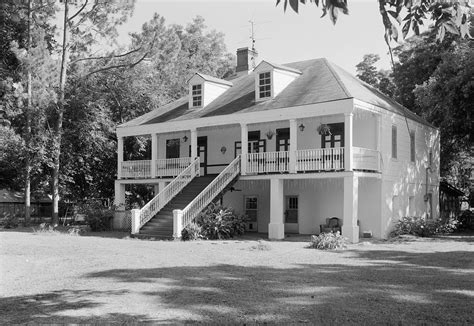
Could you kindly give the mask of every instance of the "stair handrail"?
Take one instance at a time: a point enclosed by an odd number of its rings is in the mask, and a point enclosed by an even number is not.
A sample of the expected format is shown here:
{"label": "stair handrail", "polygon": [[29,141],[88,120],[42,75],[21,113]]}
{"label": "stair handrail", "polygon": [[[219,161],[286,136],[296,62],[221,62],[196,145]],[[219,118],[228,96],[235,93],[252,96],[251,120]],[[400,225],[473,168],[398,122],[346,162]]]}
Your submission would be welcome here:
{"label": "stair handrail", "polygon": [[181,227],[184,228],[222,191],[236,176],[240,174],[240,165],[241,159],[239,154],[206,188],[192,201],[182,210],[182,214]]}
{"label": "stair handrail", "polygon": [[146,223],[158,212],[172,199],[188,184],[193,180],[195,176],[199,175],[200,171],[200,159],[198,156],[193,162],[169,183],[169,184],[144,206],[140,209],[139,214],[139,229]]}

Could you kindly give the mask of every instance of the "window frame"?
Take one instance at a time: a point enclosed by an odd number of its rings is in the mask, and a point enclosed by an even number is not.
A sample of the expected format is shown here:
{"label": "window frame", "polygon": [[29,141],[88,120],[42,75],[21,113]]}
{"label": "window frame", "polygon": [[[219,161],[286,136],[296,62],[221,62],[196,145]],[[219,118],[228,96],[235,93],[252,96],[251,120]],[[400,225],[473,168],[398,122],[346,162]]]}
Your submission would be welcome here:
{"label": "window frame", "polygon": [[[269,71],[263,71],[258,73],[257,82],[257,96],[259,100],[271,99],[273,96],[273,75],[271,70]],[[260,89],[263,87],[267,88],[263,90]],[[263,76],[263,78],[262,79],[262,75],[269,75],[267,76]],[[262,81],[263,79],[264,83],[262,85]],[[263,94],[264,96],[261,95]]]}
{"label": "window frame", "polygon": [[411,162],[415,162],[416,160],[416,147],[415,149],[416,143],[416,136],[415,131],[411,131],[410,134],[410,160]]}
{"label": "window frame", "polygon": [[398,158],[398,138],[398,132],[397,127],[396,125],[392,125],[391,134],[391,158],[395,160]]}
{"label": "window frame", "polygon": [[[257,223],[258,221],[259,200],[259,199],[257,195],[244,195],[243,205],[244,207],[244,216],[245,214],[248,218],[247,211],[254,211],[256,212],[255,216],[255,220],[249,220],[246,222],[251,223]],[[249,199],[250,198],[255,198],[256,208],[247,208],[247,199]]]}
{"label": "window frame", "polygon": [[191,99],[192,107],[195,108],[199,108],[203,106],[203,84],[195,84],[191,85]]}

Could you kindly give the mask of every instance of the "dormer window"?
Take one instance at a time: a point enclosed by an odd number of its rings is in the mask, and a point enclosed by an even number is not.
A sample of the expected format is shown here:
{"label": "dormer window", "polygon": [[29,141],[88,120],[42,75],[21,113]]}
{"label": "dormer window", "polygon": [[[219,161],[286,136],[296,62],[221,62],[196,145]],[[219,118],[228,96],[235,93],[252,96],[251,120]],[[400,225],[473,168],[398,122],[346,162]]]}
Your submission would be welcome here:
{"label": "dormer window", "polygon": [[270,100],[276,97],[293,81],[303,73],[298,70],[290,67],[272,64],[263,60],[254,70],[255,82],[255,101],[263,101]]}
{"label": "dormer window", "polygon": [[201,107],[202,105],[202,84],[198,84],[196,85],[192,85],[192,101],[193,107]]}
{"label": "dormer window", "polygon": [[259,74],[259,97],[260,99],[264,98],[268,98],[271,97],[271,73],[269,72],[264,72]]}

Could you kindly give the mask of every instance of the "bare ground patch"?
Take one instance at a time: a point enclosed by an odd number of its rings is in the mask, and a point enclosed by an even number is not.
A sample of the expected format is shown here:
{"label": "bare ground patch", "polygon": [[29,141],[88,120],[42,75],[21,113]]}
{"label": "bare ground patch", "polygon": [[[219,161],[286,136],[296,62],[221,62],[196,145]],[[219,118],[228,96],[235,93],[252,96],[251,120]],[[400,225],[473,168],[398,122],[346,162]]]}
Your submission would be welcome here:
{"label": "bare ground patch", "polygon": [[473,237],[448,237],[392,242],[363,243],[349,246],[348,250],[332,252],[307,249],[307,243],[295,241],[271,242],[263,240],[203,241],[194,242],[142,241],[111,234],[105,237],[56,235],[52,236],[22,232],[0,232],[0,312],[3,324],[22,323],[129,323],[142,322],[165,323],[247,323],[392,324],[473,324],[472,308],[474,301],[474,246]]}

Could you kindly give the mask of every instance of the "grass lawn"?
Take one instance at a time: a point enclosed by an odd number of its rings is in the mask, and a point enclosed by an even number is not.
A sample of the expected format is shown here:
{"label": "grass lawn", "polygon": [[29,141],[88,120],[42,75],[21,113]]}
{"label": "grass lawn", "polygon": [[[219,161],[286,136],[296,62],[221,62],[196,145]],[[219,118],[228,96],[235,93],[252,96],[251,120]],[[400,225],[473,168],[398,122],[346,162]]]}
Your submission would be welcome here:
{"label": "grass lawn", "polygon": [[465,325],[474,323],[474,236],[450,236],[433,239],[414,239],[396,242],[363,243],[349,246],[345,251],[329,252],[306,248],[307,242],[289,241],[274,242],[251,240],[181,242],[136,240],[127,238],[122,234],[96,234],[92,236],[81,236],[38,234],[14,230],[0,232],[0,323],[127,323],[146,322],[170,324],[199,323],[221,324],[226,323],[248,324],[263,323],[362,324],[369,325],[390,324]]}

